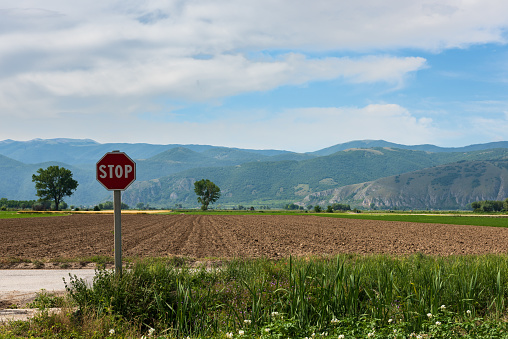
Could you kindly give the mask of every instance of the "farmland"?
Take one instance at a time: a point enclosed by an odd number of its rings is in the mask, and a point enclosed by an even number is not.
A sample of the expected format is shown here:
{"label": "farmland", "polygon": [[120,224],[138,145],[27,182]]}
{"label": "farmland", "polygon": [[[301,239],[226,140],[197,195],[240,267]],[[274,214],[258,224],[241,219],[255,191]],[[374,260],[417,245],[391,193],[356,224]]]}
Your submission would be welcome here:
{"label": "farmland", "polygon": [[[30,336],[69,338],[139,337],[176,338],[367,338],[413,338],[505,338],[508,328],[505,318],[508,283],[506,276],[508,269],[508,228],[500,227],[411,222],[398,220],[369,220],[342,218],[325,218],[314,215],[197,213],[193,214],[126,214],[122,217],[124,257],[135,262],[120,278],[110,271],[98,270],[92,287],[72,277],[69,283],[69,304],[80,309],[83,316],[78,323],[70,312],[52,316],[47,313],[25,324],[15,323],[0,328],[0,337],[14,338]],[[105,258],[113,256],[113,214],[74,214],[66,216],[0,219],[1,262],[52,261],[73,260],[95,256]],[[412,215],[412,220],[456,221],[467,220],[477,223],[507,219]],[[213,261],[222,268],[215,270],[199,263]],[[191,269],[182,258],[195,258],[196,264]],[[403,219],[407,216],[378,215],[373,217]],[[43,296],[38,302],[52,303],[51,297]]]}
{"label": "farmland", "polygon": [[[161,215],[127,215],[122,216],[123,252],[126,257],[150,257],[181,256],[197,258],[257,258],[261,257],[272,258],[313,255],[333,255],[341,253],[378,254],[406,254],[419,253],[433,255],[508,253],[508,229],[497,227],[482,227],[393,221],[348,219],[298,215],[191,215],[183,214]],[[5,258],[20,258],[46,260],[58,258],[74,258],[113,255],[113,216],[96,214],[84,215],[79,214],[57,217],[10,219],[0,219],[0,241],[3,245],[1,256]]]}

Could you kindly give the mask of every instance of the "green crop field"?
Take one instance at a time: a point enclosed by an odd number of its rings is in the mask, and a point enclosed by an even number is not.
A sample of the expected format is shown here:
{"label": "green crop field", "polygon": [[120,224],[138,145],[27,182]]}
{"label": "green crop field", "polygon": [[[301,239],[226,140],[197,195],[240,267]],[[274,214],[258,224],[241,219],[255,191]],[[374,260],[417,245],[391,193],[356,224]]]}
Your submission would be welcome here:
{"label": "green crop field", "polygon": [[436,223],[443,224],[464,225],[483,226],[504,227],[508,227],[508,215],[491,216],[471,215],[467,216],[461,215],[451,215],[407,214],[356,214],[339,213],[335,214],[317,214],[324,217],[330,217],[373,220],[396,221],[422,223]]}
{"label": "green crop field", "polygon": [[67,215],[69,214],[64,212],[60,213],[42,213],[38,212],[34,213],[25,213],[27,212],[20,213],[16,211],[0,211],[0,219],[16,218],[20,218],[41,217],[45,217],[60,216]]}

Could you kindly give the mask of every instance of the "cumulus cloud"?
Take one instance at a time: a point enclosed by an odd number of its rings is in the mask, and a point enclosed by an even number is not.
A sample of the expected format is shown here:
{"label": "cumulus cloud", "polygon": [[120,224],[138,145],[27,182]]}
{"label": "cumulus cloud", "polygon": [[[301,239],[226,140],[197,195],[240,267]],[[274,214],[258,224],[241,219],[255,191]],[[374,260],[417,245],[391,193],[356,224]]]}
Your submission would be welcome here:
{"label": "cumulus cloud", "polygon": [[[18,27],[14,23],[27,25],[45,19],[53,23],[72,23],[72,28],[60,32],[57,38],[78,34],[82,31],[90,32],[91,27],[98,28],[93,33],[98,44],[124,39],[132,41],[143,40],[156,45],[160,44],[209,53],[219,53],[241,49],[263,50],[273,48],[312,48],[318,50],[365,50],[407,47],[430,49],[455,47],[478,43],[504,42],[503,34],[507,25],[504,13],[508,10],[508,4],[502,0],[466,1],[447,0],[437,1],[421,0],[409,1],[403,0],[339,2],[331,3],[327,0],[316,0],[311,3],[303,0],[273,1],[269,0],[245,1],[214,0],[182,1],[115,1],[105,2],[92,0],[75,5],[65,1],[44,1],[44,8],[36,8],[31,0],[5,0],[2,5],[7,7],[0,14],[4,22],[9,19],[11,28]],[[32,46],[28,41],[21,40],[9,48],[14,49],[24,46],[35,48],[44,48],[44,40]],[[47,34],[55,34],[54,26],[41,26],[37,32],[40,37],[52,38]],[[65,48],[67,40],[54,39],[54,46]],[[56,12],[61,18],[53,17]]]}
{"label": "cumulus cloud", "polygon": [[[312,81],[326,80],[341,78],[354,83],[363,83],[386,82],[390,84],[400,85],[408,73],[421,69],[425,64],[425,59],[416,57],[407,57],[403,58],[384,56],[353,59],[347,58],[339,58],[309,59],[300,54],[288,54],[277,60],[267,61],[252,61],[241,55],[222,55],[206,60],[190,58],[178,58],[169,59],[159,58],[155,61],[142,63],[137,62],[123,63],[106,62],[100,64],[93,70],[50,71],[22,73],[0,81],[0,87],[5,94],[13,90],[19,91],[37,89],[46,95],[83,97],[108,95],[115,96],[139,96],[164,94],[169,97],[193,100],[201,100],[234,95],[245,92],[270,90],[283,85],[297,85]],[[24,95],[34,97],[33,92]]]}
{"label": "cumulus cloud", "polygon": [[[157,109],[158,101],[167,100],[207,101],[255,91],[268,91],[276,88],[337,79],[347,84],[382,84],[391,89],[402,89],[408,75],[428,67],[425,59],[418,56],[418,50],[434,51],[485,43],[505,43],[507,2],[503,0],[468,1],[446,0],[387,0],[382,2],[371,0],[331,2],[327,0],[238,1],[218,0],[87,1],[77,3],[63,0],[4,0],[0,6],[0,116],[15,124],[15,117],[35,121],[61,121],[63,117],[75,123],[100,116],[105,120],[114,122],[123,117],[122,124],[159,130],[160,125],[136,121],[136,114]],[[305,143],[295,135],[321,136],[320,129],[339,134],[343,139],[389,137],[387,130],[405,142],[418,142],[433,133],[432,121],[414,118],[401,106],[374,105],[361,108],[308,108],[275,114],[269,125],[254,125],[267,136],[267,147],[275,147],[280,131],[296,145]],[[235,125],[223,119],[211,123],[220,131],[257,138],[250,125],[239,121]],[[197,139],[189,140],[188,135],[199,136],[194,130],[209,129],[203,123],[189,123],[176,126],[176,133],[190,142],[202,142]],[[397,56],[398,49],[412,49],[414,56]],[[225,137],[213,142],[226,143]],[[90,126],[88,132],[95,131],[97,127]],[[365,125],[357,129],[358,121]],[[321,142],[325,145],[334,138]]]}

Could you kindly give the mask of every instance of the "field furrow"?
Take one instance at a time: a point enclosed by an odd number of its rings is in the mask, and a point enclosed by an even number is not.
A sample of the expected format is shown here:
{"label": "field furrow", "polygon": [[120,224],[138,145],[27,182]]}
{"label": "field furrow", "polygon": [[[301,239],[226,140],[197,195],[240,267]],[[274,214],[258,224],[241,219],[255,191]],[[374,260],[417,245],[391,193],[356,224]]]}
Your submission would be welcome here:
{"label": "field furrow", "polygon": [[[186,256],[198,258],[213,257],[268,257],[273,258],[292,255],[331,255],[339,253],[370,253],[405,254],[417,253],[446,255],[465,254],[508,253],[508,229],[504,228],[366,220],[323,218],[311,216],[237,215],[176,215],[122,215],[123,254],[130,257],[165,256]],[[0,219],[0,258],[54,259],[59,258],[79,258],[100,255],[113,256],[114,240],[113,215],[92,215],[14,219]]]}

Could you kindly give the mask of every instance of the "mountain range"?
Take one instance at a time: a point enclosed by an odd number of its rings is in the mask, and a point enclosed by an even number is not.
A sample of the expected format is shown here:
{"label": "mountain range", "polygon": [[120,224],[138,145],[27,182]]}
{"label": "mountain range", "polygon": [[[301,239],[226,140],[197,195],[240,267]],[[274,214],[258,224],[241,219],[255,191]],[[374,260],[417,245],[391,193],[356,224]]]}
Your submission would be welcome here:
{"label": "mountain range", "polygon": [[193,182],[207,177],[221,188],[222,196],[216,204],[226,207],[239,205],[281,207],[288,203],[296,203],[302,206],[339,202],[365,208],[405,208],[460,209],[477,200],[499,200],[507,197],[508,142],[498,142],[454,148],[445,148],[432,145],[402,145],[379,140],[361,140],[336,145],[309,153],[298,153],[281,150],[257,150],[221,147],[206,145],[188,145],[176,144],[164,145],[117,143],[103,144],[87,139],[37,139],[29,141],[0,140],[0,197],[16,200],[36,199],[34,185],[30,178],[38,169],[56,165],[70,169],[79,185],[75,193],[64,199],[68,204],[90,206],[111,199],[112,193],[104,189],[95,179],[95,163],[107,152],[117,149],[128,154],[137,163],[137,181],[124,192],[122,200],[131,206],[141,203],[154,207],[171,208],[175,206],[198,207],[193,188]]}

